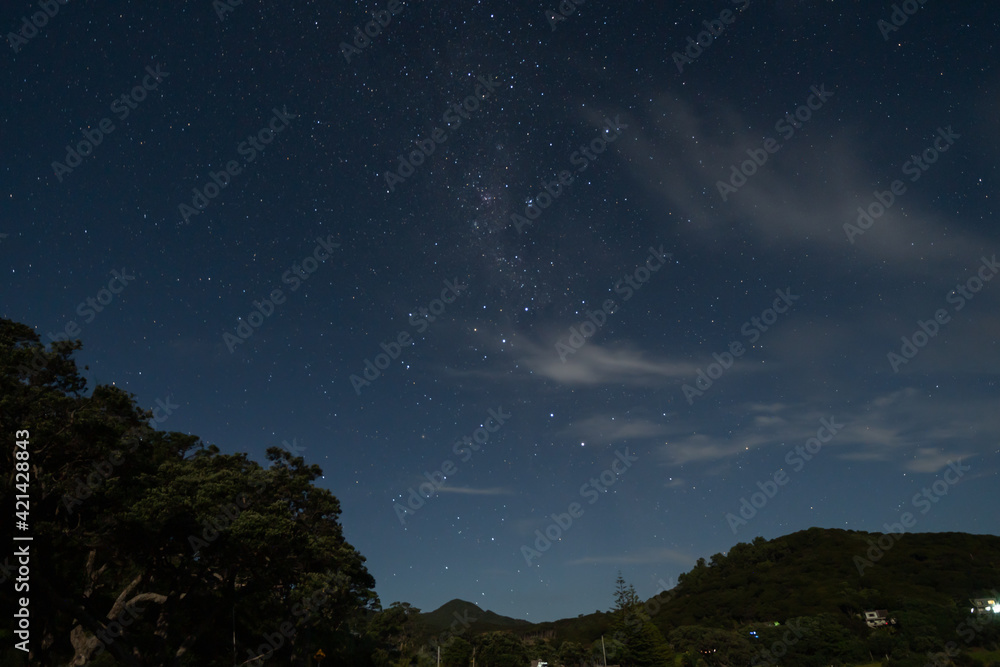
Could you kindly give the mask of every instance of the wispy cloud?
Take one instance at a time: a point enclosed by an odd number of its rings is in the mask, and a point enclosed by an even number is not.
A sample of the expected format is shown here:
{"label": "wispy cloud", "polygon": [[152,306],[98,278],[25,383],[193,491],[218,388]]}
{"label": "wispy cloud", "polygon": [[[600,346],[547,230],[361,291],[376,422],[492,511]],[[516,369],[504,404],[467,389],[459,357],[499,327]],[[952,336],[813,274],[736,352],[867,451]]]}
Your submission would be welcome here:
{"label": "wispy cloud", "polygon": [[950,463],[969,458],[975,455],[970,453],[946,452],[937,448],[928,448],[920,447],[914,452],[913,458],[904,464],[904,468],[909,471],[921,473],[934,473],[944,468]]}
{"label": "wispy cloud", "polygon": [[[899,167],[909,156],[904,152],[890,168],[873,169],[865,159],[866,147],[858,145],[856,128],[844,127],[838,134],[821,135],[819,125],[806,124],[785,142],[774,129],[775,117],[750,117],[723,102],[716,102],[710,115],[688,103],[664,95],[649,111],[648,119],[637,121],[630,140],[620,148],[629,151],[636,179],[666,201],[666,205],[692,223],[681,230],[712,244],[737,225],[748,232],[759,247],[792,244],[810,248],[833,262],[847,252],[878,266],[886,264],[899,275],[929,274],[938,272],[942,266],[953,266],[958,258],[976,257],[988,240],[967,230],[960,234],[948,233],[955,222],[921,206],[921,199],[909,189],[902,197],[903,206],[894,206],[851,245],[842,226],[857,219],[857,207],[871,204],[874,189],[883,190],[900,175]],[[746,149],[759,149],[765,136],[777,138],[782,146],[740,190],[723,203],[715,183],[729,179],[731,165],[747,159]],[[934,139],[937,126],[928,125],[913,130],[908,141],[916,152]],[[971,149],[975,138],[959,127],[954,128],[963,135],[941,161],[958,161],[962,151]],[[838,114],[847,100],[838,90],[817,114]],[[939,176],[930,170],[923,178]],[[790,105],[803,100],[788,99]],[[810,93],[804,86],[802,98]]]}
{"label": "wispy cloud", "polygon": [[685,565],[691,565],[695,559],[690,555],[673,549],[663,548],[661,549],[652,549],[617,555],[589,556],[569,561],[568,565],[597,564],[645,564],[670,562]]}
{"label": "wispy cloud", "polygon": [[[874,395],[867,401],[852,401],[852,407],[833,406],[825,412],[801,405],[777,404],[770,406],[752,405],[747,408],[747,419],[738,427],[723,434],[699,431],[693,418],[673,423],[673,432],[660,436],[666,441],[659,448],[663,461],[672,466],[689,464],[721,462],[757,449],[775,447],[775,466],[780,466],[785,452],[815,436],[821,418],[832,418],[845,427],[830,441],[822,446],[829,450],[823,455],[846,461],[894,462],[903,470],[916,473],[934,473],[947,466],[949,462],[970,458],[995,450],[1000,434],[1000,418],[990,412],[987,399],[946,396],[929,396],[911,387]],[[968,424],[977,424],[974,431]]]}
{"label": "wispy cloud", "polygon": [[522,343],[523,362],[534,374],[568,385],[585,385],[620,384],[650,386],[695,376],[699,367],[690,362],[655,358],[631,346],[603,347],[593,342],[589,342],[563,362],[553,347],[546,347]]}
{"label": "wispy cloud", "polygon": [[[623,384],[637,386],[653,386],[696,375],[699,366],[688,361],[672,360],[649,354],[629,344],[605,347],[591,341],[562,361],[555,347],[557,337],[552,337],[548,343],[529,336],[505,333],[509,345],[493,348],[515,356],[519,367],[525,370],[533,377],[547,379],[566,385],[600,386],[606,384]],[[469,369],[442,367],[441,371],[452,377],[502,381],[519,380],[525,376],[511,373],[508,363],[501,366],[481,366]],[[712,360],[707,356],[705,363]]]}
{"label": "wispy cloud", "polygon": [[597,415],[571,424],[562,432],[568,435],[602,443],[610,443],[626,439],[639,439],[659,437],[673,430],[668,424],[660,423],[647,419],[625,419],[611,415]]}
{"label": "wispy cloud", "polygon": [[[777,444],[776,435],[742,434],[736,434],[730,438],[724,438],[712,435],[702,434],[693,434],[679,439],[671,438],[671,441],[661,447],[668,462],[677,465],[702,462],[714,462],[771,444]],[[802,440],[810,436],[806,435]]]}
{"label": "wispy cloud", "polygon": [[480,488],[466,487],[458,487],[445,485],[436,489],[440,493],[451,493],[471,495],[513,495],[514,491],[501,487]]}

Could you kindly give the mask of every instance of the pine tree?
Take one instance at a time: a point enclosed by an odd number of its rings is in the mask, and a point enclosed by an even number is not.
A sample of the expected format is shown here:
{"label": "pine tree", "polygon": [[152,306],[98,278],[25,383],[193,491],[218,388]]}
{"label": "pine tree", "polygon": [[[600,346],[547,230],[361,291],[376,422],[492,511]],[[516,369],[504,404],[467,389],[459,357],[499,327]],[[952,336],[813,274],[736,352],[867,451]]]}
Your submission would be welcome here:
{"label": "pine tree", "polygon": [[615,660],[623,667],[663,667],[672,663],[672,656],[668,645],[659,630],[652,622],[633,586],[626,583],[620,571],[616,580],[615,605],[611,611],[615,618],[613,626],[614,633],[612,643]]}

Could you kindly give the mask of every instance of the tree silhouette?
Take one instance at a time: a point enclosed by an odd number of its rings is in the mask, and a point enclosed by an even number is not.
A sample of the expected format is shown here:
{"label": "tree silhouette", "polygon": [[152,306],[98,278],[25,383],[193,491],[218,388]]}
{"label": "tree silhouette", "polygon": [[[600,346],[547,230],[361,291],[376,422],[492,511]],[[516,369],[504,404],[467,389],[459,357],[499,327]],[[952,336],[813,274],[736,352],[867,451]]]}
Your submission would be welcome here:
{"label": "tree silhouette", "polygon": [[613,637],[609,653],[623,667],[660,667],[673,660],[669,647],[658,629],[652,622],[633,586],[627,583],[619,571],[614,596],[615,604],[611,611],[613,618]]}
{"label": "tree silhouette", "polygon": [[[355,613],[378,603],[362,556],[342,537],[339,501],[328,491],[312,486],[322,470],[279,448],[268,449],[269,468],[265,469],[242,454],[225,455],[191,435],[162,432],[151,427],[152,412],[141,409],[131,395],[114,386],[98,385],[89,393],[72,357],[80,342],[56,342],[47,350],[31,328],[0,318],[0,431],[28,430],[32,550],[33,664],[64,664],[111,657],[121,665],[175,665],[232,663],[235,651],[241,663],[258,655],[281,655],[286,664],[310,652],[305,637],[313,627],[335,632]],[[0,488],[7,506],[14,506],[15,478],[5,475]],[[4,469],[14,470],[13,448],[3,448]],[[8,603],[12,588],[4,585],[2,595]]]}

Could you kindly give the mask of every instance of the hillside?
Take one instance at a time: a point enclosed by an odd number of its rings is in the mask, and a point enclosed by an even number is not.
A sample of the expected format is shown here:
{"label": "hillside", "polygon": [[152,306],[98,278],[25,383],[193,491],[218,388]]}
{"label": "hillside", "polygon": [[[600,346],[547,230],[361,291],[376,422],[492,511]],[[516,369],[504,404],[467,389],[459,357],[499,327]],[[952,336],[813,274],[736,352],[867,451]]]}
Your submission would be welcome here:
{"label": "hillside", "polygon": [[420,614],[419,621],[422,629],[429,634],[439,634],[449,629],[453,623],[457,620],[470,624],[468,632],[473,635],[489,631],[504,630],[515,632],[530,632],[533,624],[525,620],[515,619],[499,615],[491,611],[484,611],[475,604],[461,600],[455,599],[446,603],[434,611]]}
{"label": "hillside", "polygon": [[[644,608],[678,652],[716,651],[740,664],[770,642],[775,622],[784,625],[792,618],[807,628],[805,638],[781,664],[826,664],[840,660],[847,662],[878,653],[912,657],[920,652],[938,650],[956,637],[969,613],[969,598],[990,595],[1000,588],[1000,536],[955,533],[919,533],[888,535],[836,529],[812,528],[767,541],[762,538],[735,545],[727,554],[716,554],[680,576],[677,587],[645,602]],[[469,602],[455,600],[422,617],[423,624],[439,631],[464,612],[475,619],[471,634],[505,629],[528,640],[544,635],[554,647],[567,640],[587,646],[612,631],[612,615],[600,612],[551,622],[533,624],[485,612]],[[900,623],[890,631],[872,631],[858,616],[871,609],[887,609]],[[971,646],[998,641],[1000,623],[993,623],[991,630],[978,633]],[[750,630],[757,630],[762,641],[749,641]]]}
{"label": "hillside", "polygon": [[[715,554],[707,564],[702,560],[689,572],[680,576],[678,587],[659,596],[662,608],[654,617],[659,626],[702,625],[725,628],[754,621],[765,622],[826,613],[854,613],[873,608],[900,608],[906,605],[928,605],[945,609],[965,608],[971,596],[1000,587],[1000,537],[959,533],[916,533],[888,536],[856,531],[812,528],[768,541],[758,538],[751,544],[739,543],[726,554]],[[885,552],[878,547],[878,539],[890,547]]]}

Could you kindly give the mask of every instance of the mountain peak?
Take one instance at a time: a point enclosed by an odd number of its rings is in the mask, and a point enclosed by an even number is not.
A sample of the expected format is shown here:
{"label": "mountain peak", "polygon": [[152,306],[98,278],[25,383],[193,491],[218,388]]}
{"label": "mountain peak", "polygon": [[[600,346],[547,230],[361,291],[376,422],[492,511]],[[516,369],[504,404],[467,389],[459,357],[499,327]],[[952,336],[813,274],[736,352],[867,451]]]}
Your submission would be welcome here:
{"label": "mountain peak", "polygon": [[437,609],[420,615],[421,620],[431,631],[438,631],[446,629],[456,620],[474,627],[477,632],[512,628],[518,626],[531,626],[528,621],[499,615],[489,610],[485,611],[474,603],[456,598],[447,602]]}

